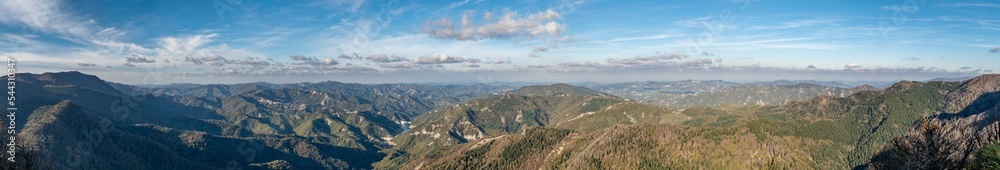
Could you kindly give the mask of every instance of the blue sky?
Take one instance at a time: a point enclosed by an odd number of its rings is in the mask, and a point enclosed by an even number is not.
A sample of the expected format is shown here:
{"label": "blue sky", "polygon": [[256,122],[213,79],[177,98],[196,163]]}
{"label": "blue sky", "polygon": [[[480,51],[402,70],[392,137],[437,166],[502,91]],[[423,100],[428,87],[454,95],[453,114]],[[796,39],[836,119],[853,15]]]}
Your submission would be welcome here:
{"label": "blue sky", "polygon": [[695,79],[718,79],[736,81],[788,79],[844,80],[923,80],[938,77],[959,77],[1000,72],[1000,1],[883,0],[867,1],[720,0],[716,1],[600,1],[596,0],[514,1],[476,0],[432,1],[358,0],[278,1],[244,0],[112,1],[8,0],[0,2],[0,55],[16,59],[20,72],[82,71],[111,81],[136,84],[202,83],[340,81],[370,83],[415,82],[489,82],[493,81],[606,82]]}

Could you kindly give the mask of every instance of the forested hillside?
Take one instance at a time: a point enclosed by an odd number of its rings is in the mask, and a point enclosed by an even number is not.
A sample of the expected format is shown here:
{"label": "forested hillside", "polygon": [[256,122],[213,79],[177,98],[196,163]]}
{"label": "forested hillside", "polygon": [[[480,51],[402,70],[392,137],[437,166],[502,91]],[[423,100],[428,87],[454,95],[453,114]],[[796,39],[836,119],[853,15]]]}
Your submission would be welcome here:
{"label": "forested hillside", "polygon": [[[756,100],[788,100],[782,104],[753,104],[695,105],[679,108],[662,106],[567,84],[538,85],[516,88],[486,85],[349,84],[334,82],[279,84],[194,85],[190,84],[144,87],[105,82],[97,77],[76,72],[17,74],[19,109],[24,110],[15,123],[20,131],[22,152],[34,156],[23,158],[56,169],[115,169],[119,167],[136,167],[140,169],[221,169],[231,167],[250,169],[565,169],[804,169],[899,168],[929,169],[996,168],[1000,102],[1000,75],[985,75],[960,82],[923,82],[901,81],[885,89],[866,87],[845,89],[806,84],[741,86],[737,85],[679,98],[688,103],[697,103],[713,98],[767,97]],[[790,98],[803,98],[814,95],[818,97],[795,101]],[[712,86],[727,86],[716,81]],[[3,164],[22,167],[26,164]]]}

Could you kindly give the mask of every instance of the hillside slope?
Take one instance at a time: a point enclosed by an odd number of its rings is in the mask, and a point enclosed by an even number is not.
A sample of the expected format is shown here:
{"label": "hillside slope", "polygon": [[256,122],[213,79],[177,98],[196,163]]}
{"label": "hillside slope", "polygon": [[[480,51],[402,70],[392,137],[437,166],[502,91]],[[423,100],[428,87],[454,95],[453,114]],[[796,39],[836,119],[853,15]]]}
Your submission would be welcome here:
{"label": "hillside slope", "polygon": [[[842,97],[824,96],[813,99],[776,106],[720,108],[693,108],[676,111],[687,119],[670,123],[625,123],[619,121],[609,126],[598,125],[596,129],[567,128],[556,126],[523,127],[519,133],[493,133],[485,137],[470,138],[423,153],[408,153],[405,147],[395,152],[374,167],[381,168],[404,168],[449,169],[453,168],[492,169],[518,169],[540,167],[544,169],[583,169],[615,167],[630,169],[652,168],[713,169],[739,168],[768,169],[821,169],[833,167],[837,169],[864,168],[873,157],[886,154],[885,147],[900,144],[899,136],[919,134],[911,131],[911,126],[928,117],[946,116],[950,118],[973,119],[980,123],[969,123],[984,130],[962,131],[977,139],[973,147],[962,147],[960,155],[970,155],[979,147],[995,141],[991,128],[993,118],[985,116],[997,110],[995,95],[998,91],[994,85],[1000,82],[994,75],[986,75],[964,82],[899,82],[884,90],[860,92]],[[959,110],[975,110],[968,114],[956,114],[945,112],[947,105],[958,105]],[[972,100],[950,100],[948,96],[966,96],[980,96]],[[422,127],[450,127],[445,123],[435,123]],[[646,112],[655,115],[672,115],[676,112]],[[497,119],[479,118],[479,122],[493,122]],[[413,143],[407,145],[414,146],[428,143]],[[922,139],[914,136],[903,139]],[[969,158],[957,159],[967,162]]]}

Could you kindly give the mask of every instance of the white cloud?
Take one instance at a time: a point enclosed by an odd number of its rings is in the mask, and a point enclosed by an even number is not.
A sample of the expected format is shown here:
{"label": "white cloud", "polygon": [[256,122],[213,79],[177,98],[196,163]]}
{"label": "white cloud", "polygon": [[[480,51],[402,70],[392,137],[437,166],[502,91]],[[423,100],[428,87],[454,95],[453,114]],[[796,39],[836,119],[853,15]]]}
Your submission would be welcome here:
{"label": "white cloud", "polygon": [[129,63],[154,63],[157,61],[145,58],[138,54],[133,53],[126,57],[126,62]]}
{"label": "white cloud", "polygon": [[244,65],[251,66],[254,68],[261,68],[269,66],[271,66],[271,63],[267,61],[262,60],[258,58],[250,57],[242,59],[226,60],[225,61],[226,64],[240,65]]}
{"label": "white cloud", "polygon": [[547,47],[535,47],[534,49],[533,47],[532,53],[543,52],[548,52],[549,50],[549,48]]}
{"label": "white cloud", "polygon": [[[201,65],[206,63],[212,66],[233,65],[237,65],[250,66],[254,68],[259,68],[271,64],[264,59],[258,59],[257,56],[266,56],[242,49],[231,49],[227,44],[212,45],[213,41],[219,34],[212,34],[200,34],[183,36],[169,37],[164,37],[157,39],[156,58],[165,62],[170,60],[183,61],[197,65]],[[246,58],[244,59],[233,59],[235,58]]]}
{"label": "white cloud", "polygon": [[461,57],[446,55],[448,54],[440,54],[438,55],[427,55],[412,59],[411,60],[412,63],[419,64],[441,64],[454,63],[467,62],[467,60]]}
{"label": "white cloud", "polygon": [[301,55],[290,55],[292,56],[288,56],[294,61],[316,61],[319,60],[314,57],[308,57]]}
{"label": "white cloud", "polygon": [[339,64],[339,62],[331,58],[326,58],[321,60],[317,59],[314,57],[310,58],[306,58],[305,60],[296,60],[301,62],[292,63],[292,65],[302,65],[321,66],[333,66]]}
{"label": "white cloud", "polygon": [[443,18],[430,22],[426,23],[422,32],[431,37],[444,39],[467,40],[494,39],[528,38],[528,39],[550,37],[557,37],[565,31],[565,25],[556,21],[562,20],[562,15],[550,9],[546,11],[536,13],[523,17],[519,16],[517,12],[509,12],[498,19],[493,19],[492,12],[486,12],[481,23],[475,23],[474,18],[468,14],[463,14],[457,24],[448,18]]}
{"label": "white cloud", "polygon": [[662,64],[663,60],[674,60],[687,58],[688,56],[684,54],[674,53],[659,53],[659,52],[653,55],[643,56],[637,55],[633,57],[627,58],[609,58],[605,61],[612,64],[633,65],[657,65]]}
{"label": "white cloud", "polygon": [[701,27],[705,26],[702,24],[705,22],[707,22],[713,18],[711,17],[705,16],[707,17],[702,17],[687,19],[674,21],[675,26],[676,25],[690,27]]}
{"label": "white cloud", "polygon": [[377,64],[380,66],[378,67],[387,68],[406,69],[414,68],[415,67],[412,63],[406,62],[392,62],[390,63],[383,63]]}
{"label": "white cloud", "polygon": [[632,37],[616,38],[606,41],[607,42],[611,42],[630,41],[649,40],[653,40],[670,38],[683,36],[685,34],[665,33],[663,34],[659,34],[646,36]]}
{"label": "white cloud", "polygon": [[389,56],[382,54],[374,54],[376,55],[372,55],[365,58],[369,60],[369,61],[376,62],[384,63],[395,62],[408,61],[408,59],[401,57],[395,55]]}
{"label": "white cloud", "polygon": [[781,23],[781,24],[773,26],[759,26],[749,27],[750,30],[766,30],[781,29],[785,29],[805,27],[820,25],[827,24],[833,24],[837,22],[837,20],[829,19],[811,19],[809,20],[802,20],[790,22]]}
{"label": "white cloud", "polygon": [[211,51],[202,49],[207,43],[211,42],[213,38],[217,37],[217,34],[204,34],[202,35],[195,35],[183,37],[168,37],[160,38],[157,43],[159,46],[157,50],[159,56],[162,57],[174,58],[179,57],[213,57],[218,55]]}
{"label": "white cloud", "polygon": [[466,67],[480,67],[480,65],[476,63],[464,63],[463,66]]}
{"label": "white cloud", "polygon": [[220,56],[213,56],[209,57],[201,57],[197,58],[191,57],[185,57],[184,61],[187,62],[189,62],[198,65],[204,64],[206,62],[212,62],[221,61],[225,61],[226,59]]}
{"label": "white cloud", "polygon": [[357,12],[360,7],[364,4],[366,0],[321,0],[313,4],[317,4],[322,5],[328,7],[346,9],[350,12]]}
{"label": "white cloud", "polygon": [[1000,53],[1000,47],[996,47],[992,49],[991,48],[990,52],[995,53]]}
{"label": "white cloud", "polygon": [[5,0],[0,2],[0,23],[29,29],[55,35],[60,38],[73,42],[86,45],[96,45],[103,48],[117,49],[117,53],[125,53],[135,49],[135,52],[148,52],[148,49],[132,43],[121,42],[116,39],[125,35],[127,33],[112,27],[102,27],[96,20],[84,17],[89,15],[85,14],[74,13],[74,9],[65,9],[70,6],[59,0]]}
{"label": "white cloud", "polygon": [[[453,3],[443,9],[446,10],[451,9],[461,6],[470,2],[470,0],[464,0],[457,2]],[[478,0],[477,3],[479,2]]]}
{"label": "white cloud", "polygon": [[202,57],[198,58],[190,57],[185,57],[184,61],[198,65],[202,65],[207,63],[211,66],[220,67],[228,65],[249,66],[249,68],[262,69],[269,66],[272,66],[272,64],[264,59],[254,57],[250,57],[239,59],[228,59],[224,57],[220,56],[213,56],[211,57]]}
{"label": "white cloud", "polygon": [[853,69],[859,68],[863,67],[859,64],[852,62],[847,64],[844,67],[848,69]]}
{"label": "white cloud", "polygon": [[597,62],[595,62],[587,61],[583,63],[571,62],[556,64],[557,66],[566,67],[601,67],[605,65],[603,65]]}
{"label": "white cloud", "polygon": [[490,59],[483,63],[488,64],[511,64],[511,63],[510,59]]}

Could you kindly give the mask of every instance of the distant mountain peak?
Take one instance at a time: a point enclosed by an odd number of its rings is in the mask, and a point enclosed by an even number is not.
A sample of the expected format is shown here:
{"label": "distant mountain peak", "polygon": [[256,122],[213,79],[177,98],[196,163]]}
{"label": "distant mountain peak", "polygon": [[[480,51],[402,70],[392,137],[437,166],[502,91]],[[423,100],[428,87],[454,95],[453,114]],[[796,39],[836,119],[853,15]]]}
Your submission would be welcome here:
{"label": "distant mountain peak", "polygon": [[563,83],[556,83],[558,84],[545,85],[525,86],[511,92],[514,94],[530,96],[548,96],[562,94],[575,94],[582,95],[605,96],[613,96],[608,94],[582,87],[579,87]]}
{"label": "distant mountain peak", "polygon": [[38,84],[67,85],[72,85],[78,87],[111,94],[122,94],[122,93],[103,80],[96,76],[82,73],[77,71],[68,71],[66,72],[49,72],[38,74],[25,73],[17,75],[20,80]]}
{"label": "distant mountain peak", "polygon": [[886,89],[887,90],[906,90],[911,88],[912,86],[917,85],[921,85],[922,83],[914,81],[910,81],[905,80],[895,83]]}
{"label": "distant mountain peak", "polygon": [[978,77],[976,76],[967,76],[965,77],[940,77],[927,80],[927,82],[934,81],[965,81],[974,78]]}
{"label": "distant mountain peak", "polygon": [[[946,95],[946,112],[953,113],[959,112],[961,108],[966,108],[970,105],[976,105],[979,107],[988,107],[996,104],[988,104],[993,103],[1000,98],[1000,74],[986,74],[969,79],[963,82],[959,88]],[[978,112],[984,108],[978,108],[980,109],[967,110],[962,112]]]}

